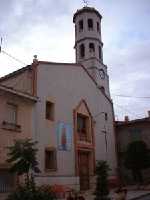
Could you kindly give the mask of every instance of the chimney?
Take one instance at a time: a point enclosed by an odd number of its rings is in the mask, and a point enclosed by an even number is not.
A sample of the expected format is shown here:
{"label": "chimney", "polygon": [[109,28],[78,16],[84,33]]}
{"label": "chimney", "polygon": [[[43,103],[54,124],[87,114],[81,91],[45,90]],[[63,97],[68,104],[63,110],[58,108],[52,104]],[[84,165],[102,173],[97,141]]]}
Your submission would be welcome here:
{"label": "chimney", "polygon": [[127,116],[125,116],[124,119],[125,122],[128,122],[129,121],[129,117]]}
{"label": "chimney", "polygon": [[150,119],[150,109],[148,112],[148,116]]}

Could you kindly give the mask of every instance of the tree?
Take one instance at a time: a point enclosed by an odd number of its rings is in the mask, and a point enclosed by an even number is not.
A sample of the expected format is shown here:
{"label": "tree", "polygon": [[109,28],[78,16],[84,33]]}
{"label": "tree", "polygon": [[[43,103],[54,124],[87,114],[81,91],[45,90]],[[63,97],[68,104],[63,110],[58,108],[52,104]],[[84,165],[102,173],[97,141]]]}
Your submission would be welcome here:
{"label": "tree", "polygon": [[133,141],[135,142],[131,142],[127,147],[127,150],[125,154],[125,161],[124,163],[126,168],[130,169],[132,172],[133,177],[134,181],[140,183],[140,185],[143,181],[142,170],[150,167],[150,158],[149,151],[145,142],[141,141]]}
{"label": "tree", "polygon": [[15,190],[11,193],[9,195],[7,199],[8,200],[52,200],[56,199],[54,194],[49,186],[37,187],[34,181],[34,179],[33,172],[37,173],[41,172],[40,171],[38,167],[38,163],[36,159],[37,148],[34,146],[38,143],[36,142],[32,142],[32,140],[30,139],[27,139],[23,140],[19,140],[15,141],[14,145],[10,147],[8,147],[9,150],[8,155],[9,159],[7,161],[12,164],[11,171],[11,172],[15,172],[18,175],[26,175],[26,180],[25,184],[18,185]]}
{"label": "tree", "polygon": [[105,200],[109,199],[108,196],[109,192],[108,183],[108,172],[110,169],[106,161],[98,161],[96,167],[96,187],[94,195],[95,193],[95,200]]}
{"label": "tree", "polygon": [[9,147],[8,148],[9,151],[7,155],[8,155],[7,163],[11,163],[11,167],[10,171],[16,173],[17,175],[21,175],[25,174],[26,176],[26,183],[29,184],[29,182],[33,180],[33,172],[37,173],[41,172],[40,171],[38,167],[38,163],[36,159],[37,148],[34,146],[38,143],[36,142],[32,142],[32,140],[30,139],[24,139],[20,140],[16,140],[13,146]]}

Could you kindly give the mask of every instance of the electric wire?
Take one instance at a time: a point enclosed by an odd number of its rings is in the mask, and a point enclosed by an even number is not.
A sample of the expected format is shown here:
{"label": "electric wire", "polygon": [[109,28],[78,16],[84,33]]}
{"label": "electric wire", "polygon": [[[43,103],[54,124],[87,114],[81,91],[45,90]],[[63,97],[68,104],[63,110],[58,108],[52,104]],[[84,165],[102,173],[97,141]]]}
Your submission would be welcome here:
{"label": "electric wire", "polygon": [[[24,65],[28,65],[22,61],[14,56],[13,56],[9,53],[5,52],[7,51],[2,50],[2,38],[1,36],[0,43],[0,53],[2,53],[6,55],[12,59]],[[20,78],[16,80],[16,81],[13,85],[13,87],[16,87],[14,86],[19,85],[22,80],[22,75]],[[12,86],[12,85],[11,84],[11,86]]]}
{"label": "electric wire", "polygon": [[1,36],[0,41],[0,53],[2,53],[6,55],[12,59],[24,65],[28,65],[22,61],[14,56],[13,56],[9,53],[5,52],[7,51],[2,50],[2,45],[3,39]]}
{"label": "electric wire", "polygon": [[150,97],[148,96],[132,96],[128,95],[116,94],[112,94],[112,96],[116,97],[127,98],[131,98],[144,99],[150,99]]}
{"label": "electric wire", "polygon": [[24,65],[28,65],[19,59],[15,57],[3,50],[1,50],[1,53],[3,53],[16,61]]}
{"label": "electric wire", "polygon": [[114,104],[117,108],[118,107],[124,111],[127,112],[132,115],[136,116],[137,118],[141,117],[139,116],[134,112],[126,108],[123,107],[125,106],[119,105],[114,102]]}

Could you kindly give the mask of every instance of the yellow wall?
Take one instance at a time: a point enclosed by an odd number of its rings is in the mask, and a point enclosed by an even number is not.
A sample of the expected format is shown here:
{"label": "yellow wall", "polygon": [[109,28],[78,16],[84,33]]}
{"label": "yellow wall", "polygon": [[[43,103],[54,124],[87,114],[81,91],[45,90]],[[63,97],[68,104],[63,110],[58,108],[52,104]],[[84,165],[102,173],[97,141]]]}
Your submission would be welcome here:
{"label": "yellow wall", "polygon": [[[14,140],[24,138],[30,138],[32,135],[33,122],[32,118],[33,108],[33,102],[32,102],[29,100],[25,100],[24,98],[15,96],[15,95],[8,93],[0,91],[0,165],[1,169],[5,165],[7,157],[7,151],[8,151],[6,147],[11,146],[14,142]],[[3,125],[3,121],[6,121],[7,109],[7,102],[12,103],[18,106],[17,113],[17,124],[21,126],[21,127],[20,131],[8,130],[4,129],[7,127]]]}
{"label": "yellow wall", "polygon": [[2,84],[8,86],[8,87],[12,87],[16,90],[28,93],[28,94],[32,94],[33,92],[33,88],[32,81],[33,75],[32,70],[27,70],[21,73],[18,73],[18,75],[13,76],[10,78],[3,81],[2,80]]}

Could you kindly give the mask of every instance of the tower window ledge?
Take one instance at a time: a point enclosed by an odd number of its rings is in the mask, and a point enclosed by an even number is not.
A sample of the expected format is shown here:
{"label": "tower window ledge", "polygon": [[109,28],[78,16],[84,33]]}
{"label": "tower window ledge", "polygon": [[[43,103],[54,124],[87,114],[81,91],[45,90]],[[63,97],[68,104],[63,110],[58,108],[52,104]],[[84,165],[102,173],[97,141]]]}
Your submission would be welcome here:
{"label": "tower window ledge", "polygon": [[88,28],[89,31],[93,31],[95,29],[91,28]]}
{"label": "tower window ledge", "polygon": [[83,29],[79,29],[79,32],[83,32]]}

